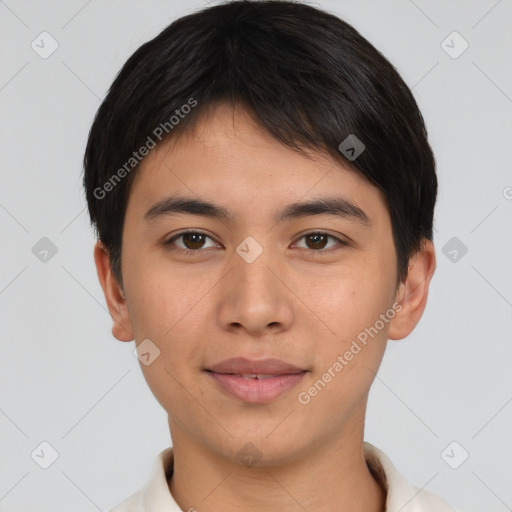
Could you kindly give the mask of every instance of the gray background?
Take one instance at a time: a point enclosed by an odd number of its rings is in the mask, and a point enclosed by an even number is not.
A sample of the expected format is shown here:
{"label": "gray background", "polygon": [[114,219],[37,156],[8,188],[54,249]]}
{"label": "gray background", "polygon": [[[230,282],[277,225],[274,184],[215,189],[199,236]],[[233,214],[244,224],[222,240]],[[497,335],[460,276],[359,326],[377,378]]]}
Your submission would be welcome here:
{"label": "gray background", "polygon": [[[111,322],[93,264],[93,234],[89,226],[81,186],[81,160],[93,116],[113,79],[128,56],[177,17],[195,10],[205,2],[93,0],[49,1],[0,1],[1,82],[0,219],[2,245],[0,265],[0,511],[106,511],[145,484],[156,455],[170,443],[166,416],[147,387],[133,352],[134,343],[120,343],[110,335]],[[466,512],[512,510],[512,346],[511,342],[512,262],[512,71],[510,62],[512,1],[337,0],[317,3],[345,18],[393,62],[413,91],[425,118],[438,164],[440,188],[434,228],[438,265],[432,281],[427,309],[416,330],[405,340],[391,342],[371,393],[365,438],[386,452],[403,475]],[[44,59],[30,47],[34,40],[39,52],[51,50],[51,40],[38,34],[46,30],[59,45],[55,52]],[[40,443],[47,442],[59,453],[56,462],[44,469],[52,450],[43,444],[43,458]],[[44,255],[45,237],[52,241],[58,252]],[[442,43],[455,30],[470,45],[462,55],[463,40],[453,36]]]}

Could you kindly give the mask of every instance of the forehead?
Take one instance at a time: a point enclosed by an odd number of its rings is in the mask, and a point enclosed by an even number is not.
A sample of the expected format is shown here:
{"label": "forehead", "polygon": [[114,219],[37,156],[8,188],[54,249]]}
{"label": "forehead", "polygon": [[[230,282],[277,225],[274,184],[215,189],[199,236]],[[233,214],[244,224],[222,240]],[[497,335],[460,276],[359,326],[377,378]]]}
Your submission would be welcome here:
{"label": "forehead", "polygon": [[248,212],[262,211],[269,205],[285,205],[303,199],[335,194],[344,196],[359,206],[371,217],[381,217],[387,213],[384,197],[380,191],[363,176],[324,153],[309,151],[302,154],[283,145],[257,124],[245,110],[236,106],[221,105],[199,118],[195,126],[161,143],[142,162],[133,183],[129,201],[141,216],[143,207],[149,207],[168,196],[177,194],[196,197],[220,204],[231,211]]}

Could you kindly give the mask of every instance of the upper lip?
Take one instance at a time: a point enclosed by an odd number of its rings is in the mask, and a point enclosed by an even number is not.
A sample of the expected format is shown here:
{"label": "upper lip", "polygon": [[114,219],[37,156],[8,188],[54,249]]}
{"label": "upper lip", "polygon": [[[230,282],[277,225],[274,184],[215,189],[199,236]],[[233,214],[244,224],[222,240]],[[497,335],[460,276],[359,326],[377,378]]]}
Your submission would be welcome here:
{"label": "upper lip", "polygon": [[255,360],[242,357],[238,357],[225,360],[205,369],[216,373],[231,374],[247,374],[270,375],[278,375],[298,373],[304,371],[296,366],[281,360],[273,358],[269,358],[260,360]]}

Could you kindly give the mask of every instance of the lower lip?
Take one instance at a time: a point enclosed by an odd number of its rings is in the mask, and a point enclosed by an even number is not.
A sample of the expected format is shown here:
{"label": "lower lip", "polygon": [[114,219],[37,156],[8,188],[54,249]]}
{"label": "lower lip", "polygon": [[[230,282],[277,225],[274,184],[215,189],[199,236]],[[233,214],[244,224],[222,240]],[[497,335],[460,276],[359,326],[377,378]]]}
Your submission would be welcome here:
{"label": "lower lip", "polygon": [[247,403],[266,403],[275,399],[280,395],[296,386],[302,379],[306,372],[304,371],[299,373],[280,375],[264,379],[250,379],[235,375],[229,374],[221,374],[208,371],[209,376],[215,380],[220,387],[231,395]]}

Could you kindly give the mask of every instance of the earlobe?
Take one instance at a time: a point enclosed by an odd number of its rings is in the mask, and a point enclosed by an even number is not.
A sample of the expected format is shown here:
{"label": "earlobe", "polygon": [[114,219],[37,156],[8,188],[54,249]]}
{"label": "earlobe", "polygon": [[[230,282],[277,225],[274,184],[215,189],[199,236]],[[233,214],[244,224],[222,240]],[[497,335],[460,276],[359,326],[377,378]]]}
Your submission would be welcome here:
{"label": "earlobe", "polygon": [[109,253],[101,241],[97,241],[94,248],[94,257],[99,281],[104,293],[108,309],[113,321],[112,332],[113,336],[120,341],[132,341],[134,338],[131,323],[124,293],[111,271],[110,260]]}
{"label": "earlobe", "polygon": [[396,295],[396,302],[401,303],[401,309],[396,315],[391,322],[388,334],[389,339],[397,340],[402,339],[409,335],[418,323],[426,306],[430,282],[435,270],[436,264],[435,250],[433,244],[430,240],[424,240],[421,250],[416,253],[410,260],[408,274],[405,282],[401,284]]}

